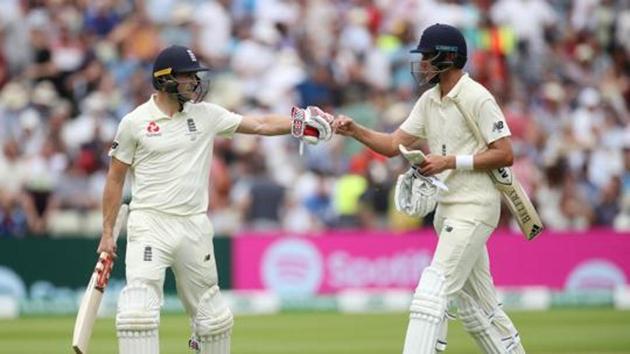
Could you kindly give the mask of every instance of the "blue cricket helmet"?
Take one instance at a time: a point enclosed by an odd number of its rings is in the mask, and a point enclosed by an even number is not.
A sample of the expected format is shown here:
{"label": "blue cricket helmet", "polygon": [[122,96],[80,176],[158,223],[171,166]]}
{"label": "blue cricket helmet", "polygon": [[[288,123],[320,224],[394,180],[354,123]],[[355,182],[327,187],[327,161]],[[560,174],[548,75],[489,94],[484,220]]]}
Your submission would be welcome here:
{"label": "blue cricket helmet", "polygon": [[[187,101],[200,102],[205,96],[209,87],[209,79],[208,75],[199,75],[199,73],[209,71],[210,69],[201,65],[193,51],[186,47],[178,45],[173,45],[166,48],[159,53],[154,62],[152,74],[152,82],[155,89],[166,92],[172,95],[182,104]],[[186,73],[196,73],[195,77],[197,81],[193,90],[193,97],[187,97],[179,91],[178,87],[179,83],[175,78],[175,74],[183,74]],[[203,79],[199,76],[205,76]]]}
{"label": "blue cricket helmet", "polygon": [[410,51],[413,53],[419,53],[424,55],[431,54],[436,54],[456,53],[458,57],[451,63],[444,63],[445,55],[438,56],[433,62],[437,67],[443,66],[445,64],[451,64],[458,68],[463,68],[467,60],[467,47],[465,39],[462,33],[455,27],[448,25],[439,23],[430,26],[423,31],[421,38],[416,49]]}

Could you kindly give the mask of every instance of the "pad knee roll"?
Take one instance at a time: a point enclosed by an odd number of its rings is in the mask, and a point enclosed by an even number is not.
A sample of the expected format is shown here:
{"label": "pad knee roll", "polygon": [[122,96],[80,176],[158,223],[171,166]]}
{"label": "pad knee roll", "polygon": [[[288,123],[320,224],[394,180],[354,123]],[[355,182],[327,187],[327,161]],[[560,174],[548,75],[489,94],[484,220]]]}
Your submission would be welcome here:
{"label": "pad knee roll", "polygon": [[433,354],[437,350],[444,350],[446,345],[446,328],[445,328],[447,301],[445,293],[445,276],[438,268],[432,267],[427,267],[423,272],[421,278],[414,294],[410,309],[410,319],[405,339],[403,354]]}
{"label": "pad knee roll", "polygon": [[441,322],[445,315],[447,306],[447,301],[444,289],[445,281],[445,277],[441,271],[434,267],[427,267],[423,272],[421,278],[414,294],[410,309],[410,317],[421,317],[435,323]]}
{"label": "pad knee roll", "polygon": [[217,338],[229,336],[233,325],[233,316],[226,303],[220,293],[218,286],[214,285],[201,297],[196,316],[194,320],[194,327],[195,333],[202,342],[213,340]]}
{"label": "pad knee roll", "polygon": [[144,284],[132,284],[126,286],[122,291],[119,297],[116,320],[116,326],[119,337],[134,336],[147,332],[156,333],[159,326],[160,318],[160,297],[154,289]]}

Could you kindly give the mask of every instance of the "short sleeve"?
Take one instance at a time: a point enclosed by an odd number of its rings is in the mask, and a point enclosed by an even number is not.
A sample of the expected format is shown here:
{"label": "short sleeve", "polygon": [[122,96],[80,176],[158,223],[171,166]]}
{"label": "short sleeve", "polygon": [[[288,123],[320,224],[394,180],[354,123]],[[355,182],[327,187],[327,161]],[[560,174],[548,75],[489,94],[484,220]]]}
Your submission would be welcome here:
{"label": "short sleeve", "polygon": [[417,101],[407,119],[401,124],[400,129],[407,133],[411,135],[416,136],[422,139],[426,139],[426,133],[424,119],[422,110],[423,102],[422,98]]}
{"label": "short sleeve", "polygon": [[115,137],[113,141],[108,155],[126,164],[131,165],[137,146],[137,141],[131,120],[125,117],[121,120]]}
{"label": "short sleeve", "polygon": [[504,137],[510,136],[511,134],[504,116],[499,107],[494,99],[486,99],[481,105],[479,112],[478,124],[486,144],[489,144]]}
{"label": "short sleeve", "polygon": [[212,129],[216,135],[227,138],[231,138],[240,124],[242,119],[242,115],[232,112],[220,106],[212,104],[207,104],[207,108],[212,118]]}

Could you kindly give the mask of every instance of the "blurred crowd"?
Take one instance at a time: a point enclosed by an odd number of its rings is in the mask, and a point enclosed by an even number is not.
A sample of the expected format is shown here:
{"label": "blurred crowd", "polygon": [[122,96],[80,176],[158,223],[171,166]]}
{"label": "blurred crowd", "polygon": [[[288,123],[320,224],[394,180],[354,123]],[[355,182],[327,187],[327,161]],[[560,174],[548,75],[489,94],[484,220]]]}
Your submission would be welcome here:
{"label": "blurred crowd", "polygon": [[[495,95],[511,127],[516,156],[514,168],[549,229],[580,230],[601,225],[630,231],[630,2],[626,0],[488,0],[466,1],[400,0],[3,0],[0,26],[0,237],[74,234],[96,236],[100,228],[100,200],[109,159],[106,155],[120,118],[151,95],[150,71],[154,55],[170,43],[191,47],[214,71],[208,100],[240,113],[274,112],[288,114],[291,106],[317,105],[330,112],[349,115],[362,124],[383,131],[393,131],[405,120],[420,92],[410,73],[410,49],[416,46],[422,29],[436,22],[452,24],[464,31],[470,52],[466,70]],[[395,212],[391,198],[396,176],[407,168],[401,158],[385,159],[338,135],[328,144],[307,147],[300,157],[296,141],[290,137],[266,138],[239,136],[216,142],[212,164],[209,212],[218,234],[233,234],[250,229],[317,233],[332,228],[373,228],[405,230],[426,226],[431,220],[414,220]],[[503,213],[502,225],[513,225],[508,212]]]}

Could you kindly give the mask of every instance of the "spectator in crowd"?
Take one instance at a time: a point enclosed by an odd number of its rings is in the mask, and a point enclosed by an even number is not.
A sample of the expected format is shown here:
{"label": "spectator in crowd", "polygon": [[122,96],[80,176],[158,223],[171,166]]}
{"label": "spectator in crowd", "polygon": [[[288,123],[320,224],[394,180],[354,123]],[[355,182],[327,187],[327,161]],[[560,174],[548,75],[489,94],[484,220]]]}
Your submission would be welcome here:
{"label": "spectator in crowd", "polygon": [[244,221],[250,228],[263,230],[280,229],[281,221],[281,216],[285,199],[285,189],[270,177],[266,170],[264,158],[260,155],[254,153],[248,157],[244,166],[247,170],[246,175],[242,177],[246,181],[242,181],[240,196],[241,209],[244,216]]}

